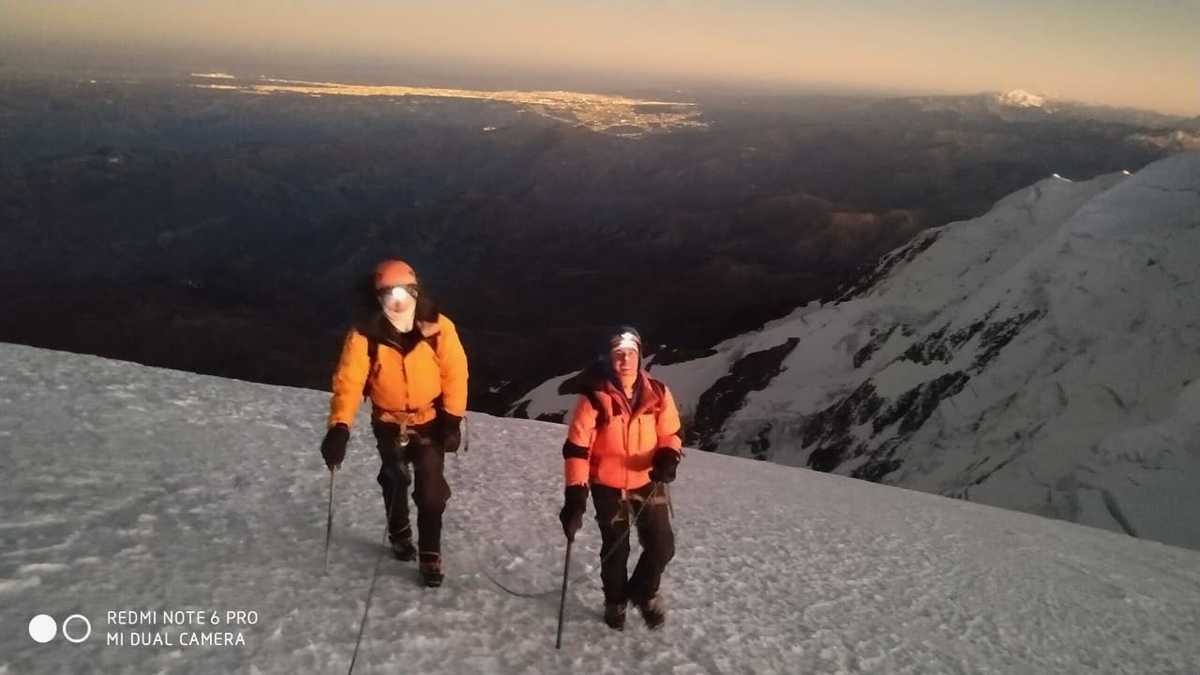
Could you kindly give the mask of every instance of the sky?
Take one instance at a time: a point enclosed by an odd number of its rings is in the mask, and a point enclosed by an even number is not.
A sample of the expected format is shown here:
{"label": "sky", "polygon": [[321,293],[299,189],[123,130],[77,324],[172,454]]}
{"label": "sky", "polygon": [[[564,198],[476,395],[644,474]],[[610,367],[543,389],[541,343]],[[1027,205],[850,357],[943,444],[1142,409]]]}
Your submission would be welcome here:
{"label": "sky", "polygon": [[215,61],[249,53],[261,57],[455,64],[456,68],[510,69],[654,77],[663,82],[706,81],[776,86],[830,85],[868,90],[922,93],[969,93],[1020,88],[1054,97],[1200,116],[1200,40],[1194,39],[1200,20],[1200,0],[1068,0],[1012,1],[888,0],[808,3],[767,0],[632,1],[540,0],[518,3],[472,0],[419,3],[378,0],[210,0],[202,3],[171,0],[0,0],[0,40],[28,47],[98,46],[147,51],[165,48],[203,51]]}

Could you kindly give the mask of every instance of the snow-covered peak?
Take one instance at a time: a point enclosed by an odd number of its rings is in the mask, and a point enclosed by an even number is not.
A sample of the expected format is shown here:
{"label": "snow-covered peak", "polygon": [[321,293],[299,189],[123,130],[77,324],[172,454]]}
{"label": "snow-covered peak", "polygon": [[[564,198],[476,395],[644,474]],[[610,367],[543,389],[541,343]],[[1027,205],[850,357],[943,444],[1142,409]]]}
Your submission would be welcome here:
{"label": "snow-covered peak", "polygon": [[[344,673],[398,673],[671,673],[1200,672],[1200,554],[1066,523],[805,470],[690,451],[671,486],[677,552],[662,581],[669,623],[653,634],[633,615],[625,633],[612,632],[602,624],[598,533],[589,517],[572,550],[562,650],[553,648],[565,547],[557,515],[562,500],[561,425],[469,414],[470,451],[446,460],[452,495],[446,510],[443,543],[446,583],[437,590],[419,585],[413,564],[394,561],[383,548],[384,518],[366,412],[357,420],[347,459],[337,476],[329,567],[322,569],[330,481],[317,451],[329,394],[241,382],[11,345],[0,345],[0,455],[5,459],[0,528],[0,673],[141,672]],[[68,624],[72,640],[92,633],[75,645],[58,636],[38,645],[25,628],[38,613]],[[168,626],[163,614],[190,611],[203,617]],[[1198,392],[1182,403],[1194,411]]]}
{"label": "snow-covered peak", "polygon": [[1021,108],[1043,108],[1046,104],[1046,97],[1020,89],[1015,89],[1002,93],[996,95],[996,101],[1003,105]]}
{"label": "snow-covered peak", "polygon": [[[1075,182],[1052,176],[1005,198],[979,218],[927,230],[883,258],[876,269],[837,302],[802,308],[762,329],[715,345],[710,356],[652,368],[676,392],[693,442],[706,449],[803,466],[1098,526],[1142,537],[1200,549],[1200,454],[1200,429],[1185,403],[1200,377],[1200,153],[1173,155],[1130,176],[1126,171]],[[550,385],[532,391],[524,410],[531,416],[549,415],[570,405]]]}

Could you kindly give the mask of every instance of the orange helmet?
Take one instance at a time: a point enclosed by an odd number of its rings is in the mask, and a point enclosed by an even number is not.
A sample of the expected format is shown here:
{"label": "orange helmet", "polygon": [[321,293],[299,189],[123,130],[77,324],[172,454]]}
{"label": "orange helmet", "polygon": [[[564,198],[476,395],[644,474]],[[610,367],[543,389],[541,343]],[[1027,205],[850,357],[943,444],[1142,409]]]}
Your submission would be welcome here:
{"label": "orange helmet", "polygon": [[412,267],[405,262],[397,259],[390,259],[379,263],[376,267],[374,275],[374,285],[376,294],[382,306],[386,309],[394,311],[404,311],[419,294],[417,276]]}
{"label": "orange helmet", "polygon": [[416,274],[412,267],[404,261],[396,259],[388,259],[376,265],[374,276],[375,288],[379,290],[390,287],[408,285],[416,285],[418,282]]}

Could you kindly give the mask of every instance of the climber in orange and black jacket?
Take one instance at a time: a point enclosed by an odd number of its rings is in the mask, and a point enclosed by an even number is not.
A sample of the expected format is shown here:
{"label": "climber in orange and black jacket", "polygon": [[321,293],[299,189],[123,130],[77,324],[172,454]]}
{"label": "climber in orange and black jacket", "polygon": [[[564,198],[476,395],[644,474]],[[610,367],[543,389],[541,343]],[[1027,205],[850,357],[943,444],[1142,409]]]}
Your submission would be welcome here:
{"label": "climber in orange and black jacket", "polygon": [[451,492],[444,476],[444,452],[456,452],[461,442],[461,421],[466,412],[468,371],[467,358],[453,322],[437,310],[422,289],[411,266],[401,260],[387,260],[376,266],[369,289],[370,311],[356,320],[346,337],[333,379],[331,409],[321,452],[330,471],[339,467],[345,456],[350,427],[365,395],[372,401],[372,427],[381,461],[378,481],[382,488],[393,555],[402,560],[414,560],[418,552],[413,545],[408,510],[408,489],[415,481],[420,574],[427,586],[439,586],[443,580],[440,540],[443,513]]}
{"label": "climber in orange and black jacket", "polygon": [[[673,481],[681,458],[681,424],[675,402],[667,386],[641,369],[641,337],[635,329],[623,326],[607,339],[607,354],[577,379],[581,391],[570,419],[568,437],[563,447],[566,483],[565,504],[559,515],[566,536],[570,542],[581,527],[590,485],[602,540],[602,580],[605,598],[605,623],[617,630],[623,630],[627,603],[635,603],[649,628],[659,628],[665,621],[665,607],[659,591],[661,575],[674,554],[674,539],[665,484]],[[627,574],[631,523],[634,518],[643,551],[631,576]]]}

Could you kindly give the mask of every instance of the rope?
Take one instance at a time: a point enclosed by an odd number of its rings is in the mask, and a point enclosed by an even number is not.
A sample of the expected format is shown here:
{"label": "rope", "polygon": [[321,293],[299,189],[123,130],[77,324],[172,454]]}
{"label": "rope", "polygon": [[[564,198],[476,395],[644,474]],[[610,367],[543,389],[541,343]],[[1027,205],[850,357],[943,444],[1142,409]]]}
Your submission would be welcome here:
{"label": "rope", "polygon": [[384,557],[386,549],[377,556],[374,566],[371,582],[369,587],[365,605],[351,661],[349,665],[348,675],[352,674],[357,658],[362,640],[365,633],[369,611],[371,604],[376,583],[379,573],[380,564]]}
{"label": "rope", "polygon": [[[379,575],[380,564],[388,551],[388,538],[392,509],[396,503],[397,497],[395,485],[392,487],[392,497],[388,505],[382,543],[383,547],[376,559],[361,621],[351,661],[349,665],[348,675],[352,675],[366,627],[370,608],[376,583]],[[399,497],[407,499],[407,494],[401,492]],[[403,458],[403,449],[400,454]]]}

